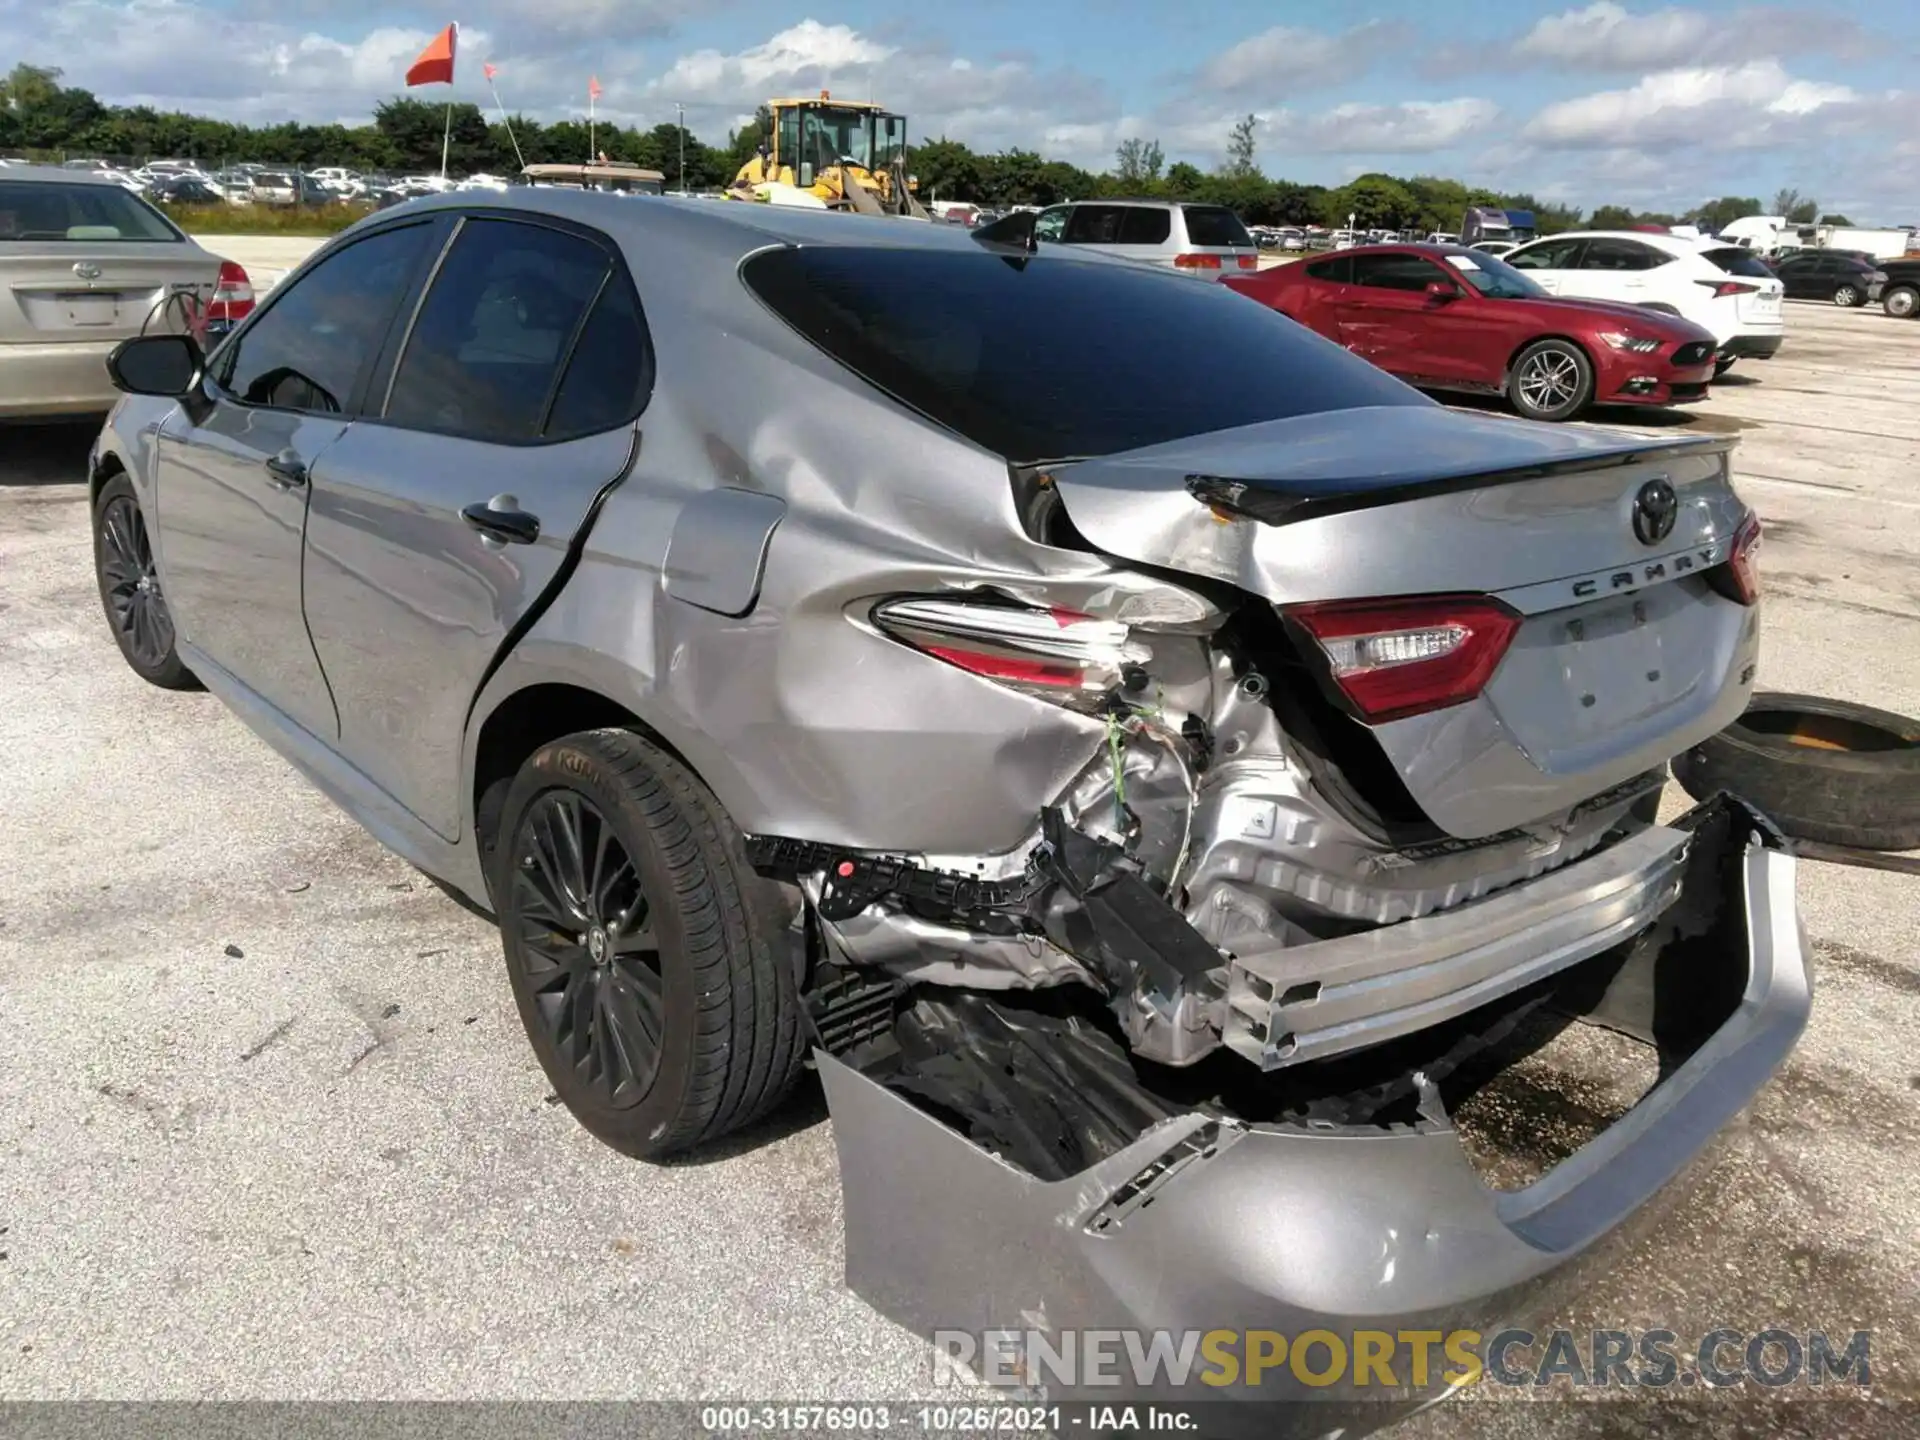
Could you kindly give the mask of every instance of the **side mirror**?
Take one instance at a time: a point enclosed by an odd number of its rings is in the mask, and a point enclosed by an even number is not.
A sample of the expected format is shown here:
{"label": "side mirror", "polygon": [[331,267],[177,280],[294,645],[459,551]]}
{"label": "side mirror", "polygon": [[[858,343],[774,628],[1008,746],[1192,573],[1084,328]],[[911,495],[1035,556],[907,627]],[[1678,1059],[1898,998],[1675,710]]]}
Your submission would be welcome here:
{"label": "side mirror", "polygon": [[188,393],[200,378],[204,357],[197,343],[189,336],[166,334],[131,338],[122,342],[107,358],[106,365],[110,379],[116,388],[127,394],[178,398]]}
{"label": "side mirror", "polygon": [[1457,284],[1445,280],[1429,282],[1425,288],[1425,292],[1431,299],[1446,301],[1461,298],[1462,292]]}

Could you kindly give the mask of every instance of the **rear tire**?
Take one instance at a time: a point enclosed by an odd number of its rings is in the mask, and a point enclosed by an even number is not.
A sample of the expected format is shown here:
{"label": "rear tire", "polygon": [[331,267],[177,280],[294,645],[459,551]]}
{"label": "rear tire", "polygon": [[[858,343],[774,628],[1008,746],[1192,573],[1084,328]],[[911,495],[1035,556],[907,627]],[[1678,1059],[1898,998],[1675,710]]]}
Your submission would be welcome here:
{"label": "rear tire", "polygon": [[155,565],[150,535],[137,495],[128,477],[122,472],[106,480],[95,502],[92,529],[97,583],[108,625],[128,666],[151,685],[170,690],[201,689],[199,681],[178,657],[175,630]]}
{"label": "rear tire", "polygon": [[1556,422],[1572,419],[1592,402],[1595,381],[1592,363],[1578,345],[1566,340],[1548,339],[1529,344],[1516,358],[1508,375],[1507,390],[1509,401],[1521,416],[1534,420]]}
{"label": "rear tire", "polygon": [[1858,288],[1850,284],[1842,284],[1836,288],[1832,296],[1833,303],[1842,308],[1854,308],[1863,303],[1864,295]]}
{"label": "rear tire", "polygon": [[533,1049],[558,1097],[589,1132],[624,1154],[653,1160],[687,1150],[761,1119],[787,1095],[802,1065],[804,1033],[798,987],[785,947],[781,893],[749,867],[741,837],[709,790],[676,759],[628,730],[606,729],[571,735],[540,748],[524,765],[506,794],[491,884],[513,993]]}
{"label": "rear tire", "polygon": [[1920,848],[1920,722],[1886,711],[1816,696],[1765,692],[1754,695],[1745,713],[1729,727],[1675,759],[1672,773],[1689,795],[1704,801],[1724,789],[1755,806],[1792,838],[1865,849],[1900,850]]}
{"label": "rear tire", "polygon": [[1882,302],[1884,312],[1891,317],[1903,319],[1913,318],[1920,309],[1920,288],[1902,284],[1883,293]]}

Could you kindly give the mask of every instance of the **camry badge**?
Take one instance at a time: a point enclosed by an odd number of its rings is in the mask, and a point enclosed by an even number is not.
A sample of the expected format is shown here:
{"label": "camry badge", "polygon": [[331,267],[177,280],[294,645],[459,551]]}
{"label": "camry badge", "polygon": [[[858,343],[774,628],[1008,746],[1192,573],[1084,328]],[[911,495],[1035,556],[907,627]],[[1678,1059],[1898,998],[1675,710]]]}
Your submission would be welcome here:
{"label": "camry badge", "polygon": [[1643,485],[1635,496],[1632,512],[1632,529],[1637,539],[1644,545],[1651,546],[1661,543],[1672,533],[1677,519],[1678,503],[1675,491],[1666,477],[1656,477]]}
{"label": "camry badge", "polygon": [[75,276],[81,279],[91,281],[99,278],[102,273],[101,269],[98,265],[84,261],[73,264],[72,269]]}

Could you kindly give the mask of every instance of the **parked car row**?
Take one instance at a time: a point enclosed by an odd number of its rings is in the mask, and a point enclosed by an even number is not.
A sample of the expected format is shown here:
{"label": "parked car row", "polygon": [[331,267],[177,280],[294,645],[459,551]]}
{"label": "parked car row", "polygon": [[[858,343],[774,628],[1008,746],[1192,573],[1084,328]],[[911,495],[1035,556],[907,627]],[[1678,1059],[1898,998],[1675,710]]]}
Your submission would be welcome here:
{"label": "parked car row", "polygon": [[[707,1147],[779,1106],[811,1055],[821,1074],[843,1173],[849,1278],[910,1315],[1039,1313],[1053,1329],[1182,1330],[1204,1309],[1259,1327],[1462,1325],[1500,1317],[1632,1216],[1742,1110],[1792,1050],[1812,1003],[1786,842],[1736,799],[1657,822],[1664,767],[1743,712],[1760,644],[1756,516],[1732,486],[1726,437],[1650,438],[1460,414],[1179,262],[1257,253],[1230,210],[1093,203],[1042,213],[1052,244],[997,226],[902,225],[783,207],[647,202],[554,187],[433,197],[362,221],[307,260],[214,350],[175,335],[126,341],[112,361],[123,396],[88,463],[103,617],[133,673],[176,690],[203,684],[395,851],[497,919],[512,996],[554,1095],[592,1135],[643,1158]],[[1659,1044],[1659,1087],[1616,1125],[1517,1193],[1483,1184],[1448,1114],[1518,1057],[1514,1038],[1557,1011]],[[1375,247],[1328,259],[1425,267],[1408,305],[1554,305],[1460,247]],[[1620,306],[1619,334],[1668,344],[1687,322]],[[1474,275],[1527,292],[1495,300]]]}

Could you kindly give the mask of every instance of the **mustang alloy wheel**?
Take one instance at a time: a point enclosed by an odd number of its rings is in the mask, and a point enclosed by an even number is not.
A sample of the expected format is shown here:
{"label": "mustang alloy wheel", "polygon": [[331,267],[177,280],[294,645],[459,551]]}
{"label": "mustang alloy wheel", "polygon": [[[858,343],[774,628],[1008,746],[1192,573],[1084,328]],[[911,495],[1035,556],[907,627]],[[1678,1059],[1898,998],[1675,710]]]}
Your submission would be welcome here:
{"label": "mustang alloy wheel", "polygon": [[557,1096],[589,1132],[625,1153],[653,1159],[690,1148],[760,1118],[786,1094],[801,1068],[803,1027],[781,890],[750,869],[741,837],[711,793],[678,760],[628,730],[595,730],[550,742],[525,762],[507,793],[489,882],[516,1002],[531,1044]]}
{"label": "mustang alloy wheel", "polygon": [[116,475],[105,483],[96,502],[93,527],[97,582],[107,620],[125,661],[140,677],[161,688],[182,690],[198,688],[199,683],[176,655],[176,632],[156,568],[150,535],[134,489],[125,475]]}
{"label": "mustang alloy wheel", "polygon": [[1507,395],[1517,411],[1527,418],[1549,421],[1569,420],[1591,401],[1594,385],[1593,366],[1579,347],[1565,340],[1548,339],[1529,346],[1515,361],[1509,378]]}

